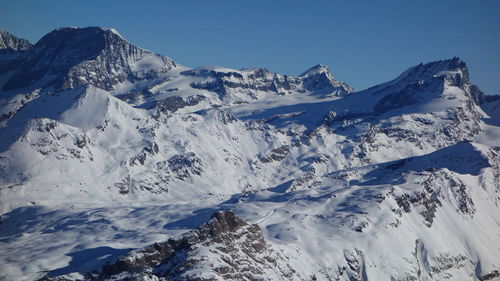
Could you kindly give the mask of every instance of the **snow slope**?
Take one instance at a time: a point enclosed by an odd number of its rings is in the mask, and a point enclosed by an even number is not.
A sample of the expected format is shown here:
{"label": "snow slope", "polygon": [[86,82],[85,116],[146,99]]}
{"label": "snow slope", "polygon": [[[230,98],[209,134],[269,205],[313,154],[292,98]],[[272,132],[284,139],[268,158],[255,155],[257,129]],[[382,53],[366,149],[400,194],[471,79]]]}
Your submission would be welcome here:
{"label": "snow slope", "polygon": [[[494,280],[500,276],[500,212],[499,99],[486,96],[471,83],[465,63],[456,58],[414,66],[393,80],[359,92],[336,80],[327,67],[320,64],[295,77],[272,73],[264,69],[235,70],[219,67],[188,68],[129,43],[111,28],[59,28],[44,37],[29,50],[0,52],[0,222],[0,280],[35,280],[44,277],[50,280],[166,280],[320,280]],[[153,252],[157,242],[173,252],[152,263],[142,261],[141,254]],[[237,216],[216,214],[218,223],[236,223],[238,228],[214,228],[213,213],[232,209]],[[141,261],[141,271],[133,270],[134,264],[111,271],[108,266],[127,259]],[[209,234],[210,239],[187,239],[208,229],[222,231],[222,236]],[[190,249],[170,242],[190,240]]]}

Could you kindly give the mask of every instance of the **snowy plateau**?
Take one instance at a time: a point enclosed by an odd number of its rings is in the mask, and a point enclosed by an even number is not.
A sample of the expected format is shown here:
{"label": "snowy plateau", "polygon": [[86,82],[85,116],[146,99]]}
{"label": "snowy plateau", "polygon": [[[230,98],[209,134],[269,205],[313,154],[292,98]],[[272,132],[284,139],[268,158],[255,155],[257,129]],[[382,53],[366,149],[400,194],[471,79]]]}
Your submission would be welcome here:
{"label": "snowy plateau", "polygon": [[358,92],[336,79],[325,65],[314,66],[299,76],[286,76],[263,69],[231,69],[220,67],[187,68],[165,57],[133,45],[113,29],[90,27],[86,28],[59,28],[47,34],[34,45],[2,30],[0,36],[0,280],[144,280],[341,280],[345,281],[478,280],[500,280],[500,96],[486,95],[470,81],[466,64],[458,58],[415,65],[391,81]]}

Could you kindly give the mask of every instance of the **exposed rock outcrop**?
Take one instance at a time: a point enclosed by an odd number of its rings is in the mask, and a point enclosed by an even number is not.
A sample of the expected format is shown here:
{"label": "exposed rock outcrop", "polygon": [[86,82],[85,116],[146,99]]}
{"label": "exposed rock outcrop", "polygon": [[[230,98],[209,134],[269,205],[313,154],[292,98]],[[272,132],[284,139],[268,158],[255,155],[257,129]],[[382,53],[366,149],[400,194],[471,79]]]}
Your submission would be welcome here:
{"label": "exposed rock outcrop", "polygon": [[[256,224],[249,224],[236,215],[231,211],[220,211],[213,214],[210,220],[197,228],[178,237],[140,249],[134,250],[118,259],[115,263],[103,266],[101,272],[85,273],[85,280],[187,280],[196,281],[223,280],[268,280],[269,276],[267,274],[271,273],[275,276],[282,276],[282,280],[293,280],[297,278],[296,273],[288,264],[284,263],[286,259],[268,245],[265,240],[261,228]],[[47,281],[68,280],[65,276],[60,276],[42,279]]]}

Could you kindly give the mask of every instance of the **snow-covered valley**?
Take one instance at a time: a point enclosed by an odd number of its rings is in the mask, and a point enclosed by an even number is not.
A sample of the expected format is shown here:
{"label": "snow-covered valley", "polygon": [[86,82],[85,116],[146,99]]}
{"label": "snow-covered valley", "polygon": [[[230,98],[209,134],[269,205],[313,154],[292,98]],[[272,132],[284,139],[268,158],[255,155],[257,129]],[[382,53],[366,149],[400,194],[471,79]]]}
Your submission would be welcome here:
{"label": "snow-covered valley", "polygon": [[93,27],[55,29],[33,45],[2,31],[0,57],[0,280],[391,280],[499,280],[500,271],[500,96],[484,95],[470,80],[466,64],[458,58],[415,65],[393,80],[359,92],[334,78],[328,67],[320,64],[295,77],[272,73],[265,69],[234,70],[221,67],[187,68],[170,59],[132,45],[113,29]]}

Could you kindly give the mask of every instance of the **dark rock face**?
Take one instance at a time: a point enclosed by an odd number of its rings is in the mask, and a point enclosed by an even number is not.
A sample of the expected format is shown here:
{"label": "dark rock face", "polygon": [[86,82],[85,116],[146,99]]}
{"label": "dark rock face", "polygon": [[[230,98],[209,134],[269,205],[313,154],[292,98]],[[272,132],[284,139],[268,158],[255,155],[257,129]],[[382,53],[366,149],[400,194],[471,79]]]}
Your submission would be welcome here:
{"label": "dark rock face", "polygon": [[151,142],[146,146],[142,149],[141,153],[140,153],[129,160],[129,164],[132,166],[138,165],[139,162],[143,166],[148,156],[154,155],[158,153],[159,152],[159,148],[157,144],[155,142]]}
{"label": "dark rock face", "polygon": [[[234,232],[248,224],[242,220],[229,210],[225,212],[216,212],[209,221],[196,229],[183,235],[181,238],[173,239],[160,243],[156,243],[143,249],[133,251],[128,255],[122,256],[115,264],[102,267],[102,273],[109,276],[126,271],[135,271],[139,270],[143,267],[152,267],[157,266],[163,263],[168,259],[172,257],[178,252],[185,250],[207,240],[223,242],[223,238],[235,238]],[[265,248],[265,242],[262,237],[251,237],[258,242],[257,250]],[[255,231],[260,231],[260,227],[254,225],[249,229]]]}
{"label": "dark rock face", "polygon": [[[427,177],[420,183],[422,190],[415,190],[410,193],[404,193],[394,197],[394,198],[400,210],[392,210],[400,215],[404,212],[409,213],[415,210],[421,214],[424,220],[424,224],[428,227],[432,227],[438,209],[442,207],[444,201],[451,200],[452,204],[457,208],[457,212],[463,214],[464,218],[469,219],[475,215],[476,209],[471,196],[471,191],[464,183],[447,171],[437,169],[434,171],[429,171],[421,172],[420,175]],[[447,199],[444,194],[448,192],[451,198]]]}
{"label": "dark rock face", "polygon": [[193,175],[201,175],[204,170],[204,164],[202,160],[193,152],[188,153],[176,155],[172,157],[168,160],[168,165],[171,171],[174,173],[175,177],[183,181],[191,181]]}
{"label": "dark rock face", "polygon": [[479,280],[484,281],[489,280],[493,280],[498,277],[500,277],[500,272],[498,270],[494,270],[494,271],[483,276],[479,277]]}
{"label": "dark rock face", "polygon": [[15,36],[3,30],[0,30],[0,49],[8,49],[20,51],[24,51],[29,50],[32,46],[29,42],[28,40],[22,39]]}
{"label": "dark rock face", "polygon": [[193,106],[198,104],[204,100],[206,99],[206,97],[199,95],[192,95],[194,96],[190,96],[185,99],[181,97],[177,96],[168,97],[164,99],[157,102],[156,105],[157,108],[160,112],[167,113],[175,112],[180,109],[189,106]]}
{"label": "dark rock face", "polygon": [[269,163],[275,161],[279,161],[284,160],[289,153],[291,149],[289,145],[284,145],[277,148],[271,150],[267,155],[260,157],[260,161],[264,163]]}
{"label": "dark rock face", "polygon": [[[103,266],[101,272],[87,273],[85,280],[192,280],[203,281],[224,279],[229,280],[266,280],[265,272],[280,273],[286,280],[296,273],[288,266],[281,266],[276,260],[278,256],[266,243],[261,228],[255,224],[248,224],[231,211],[220,211],[213,214],[211,219],[207,222],[177,238],[172,239],[133,251],[119,258],[115,263]],[[64,276],[48,278],[44,280],[64,280]]]}
{"label": "dark rock face", "polygon": [[[63,28],[52,31],[39,40],[26,54],[22,61],[18,66],[18,69],[3,86],[4,90],[9,90],[19,88],[43,79],[40,86],[52,86],[57,89],[64,88],[72,88],[82,85],[90,84],[109,91],[115,84],[128,80],[132,81],[155,77],[160,73],[167,71],[177,66],[174,62],[167,58],[156,55],[129,43],[113,30],[94,27],[87,28]],[[154,57],[160,66],[155,69],[134,69],[133,64],[146,57]]]}

